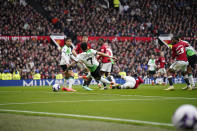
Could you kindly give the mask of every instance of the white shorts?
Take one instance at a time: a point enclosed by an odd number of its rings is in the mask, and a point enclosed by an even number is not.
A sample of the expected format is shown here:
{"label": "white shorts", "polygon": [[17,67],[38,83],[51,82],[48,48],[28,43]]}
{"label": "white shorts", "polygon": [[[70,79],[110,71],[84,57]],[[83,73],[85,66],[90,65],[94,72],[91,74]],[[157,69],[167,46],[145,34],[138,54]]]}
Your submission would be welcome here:
{"label": "white shorts", "polygon": [[107,72],[111,72],[112,67],[112,63],[110,62],[108,63],[102,63],[101,70],[102,71]]}
{"label": "white shorts", "polygon": [[157,72],[161,74],[166,74],[166,69],[164,68],[160,68]]}
{"label": "white shorts", "polygon": [[170,69],[172,69],[176,71],[181,71],[186,72],[187,71],[187,67],[189,64],[188,60],[187,62],[185,61],[177,61],[173,63],[170,67]]}

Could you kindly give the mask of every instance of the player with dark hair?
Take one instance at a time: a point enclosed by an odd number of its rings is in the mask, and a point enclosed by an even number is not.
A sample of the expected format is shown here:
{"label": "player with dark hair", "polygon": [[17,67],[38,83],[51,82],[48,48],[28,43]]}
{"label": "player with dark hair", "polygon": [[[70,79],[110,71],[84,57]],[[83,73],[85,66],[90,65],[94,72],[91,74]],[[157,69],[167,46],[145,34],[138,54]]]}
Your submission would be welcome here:
{"label": "player with dark hair", "polygon": [[156,66],[157,68],[156,64],[156,60],[154,55],[151,55],[151,57],[148,62],[148,75],[151,79],[152,84],[153,86],[156,82]]}
{"label": "player with dark hair", "polygon": [[[189,89],[191,90],[192,89],[196,89],[194,80],[192,70],[192,68],[195,69],[195,65],[197,62],[197,51],[186,41],[184,41],[179,38],[179,42],[180,41],[188,43],[189,47],[184,48],[186,49],[186,51],[189,64],[187,68],[187,72],[188,74],[189,80],[192,86],[193,87]],[[186,89],[188,89],[187,85],[184,89],[183,87],[184,91]]]}
{"label": "player with dark hair", "polygon": [[[72,45],[72,41],[71,38],[67,37],[65,40],[65,44],[61,51],[62,51],[61,56],[60,65],[63,71],[63,75],[65,79],[64,78],[64,82],[62,90],[69,91],[74,91],[76,90],[72,89],[72,86],[74,82],[74,74],[72,70],[67,68],[69,67],[69,66],[71,62],[71,58],[72,59],[74,60],[75,58],[73,54],[74,54]],[[69,82],[69,88],[66,87],[67,79]]]}
{"label": "player with dark hair", "polygon": [[166,71],[165,66],[166,61],[164,56],[164,52],[162,52],[161,51],[160,56],[156,61],[156,63],[159,65],[157,66],[159,69],[157,72],[158,77],[161,77],[162,75],[163,79],[162,83],[165,85],[166,83],[166,79],[167,75]]}
{"label": "player with dark hair", "polygon": [[97,61],[96,56],[97,55],[99,55],[112,58],[115,59],[115,57],[112,57],[108,55],[101,52],[97,52],[96,50],[90,49],[88,48],[87,43],[83,42],[85,43],[81,43],[81,48],[83,51],[81,54],[77,55],[76,60],[76,61],[72,63],[69,67],[69,68],[77,62],[83,62],[89,70],[91,74],[92,77],[96,80],[98,80],[106,84],[116,84],[114,83],[109,81],[101,76],[100,69],[100,63]]}
{"label": "player with dark hair", "polygon": [[181,41],[180,42],[178,37],[173,37],[171,42],[172,44],[172,58],[176,60],[175,61],[170,67],[167,73],[168,75],[168,80],[170,85],[171,86],[164,90],[174,90],[173,81],[172,82],[173,74],[177,71],[181,71],[183,76],[184,76],[184,79],[187,85],[187,88],[191,89],[191,86],[188,79],[187,71],[187,67],[189,63],[188,62],[187,56],[185,48],[190,46],[188,44],[188,43]]}
{"label": "player with dark hair", "polygon": [[[84,79],[84,74],[88,76],[89,73],[90,75],[89,71],[83,63],[79,62],[77,64],[78,69],[79,67],[79,72],[82,72],[83,76],[79,76],[79,78],[83,78],[84,80],[83,84],[83,88],[87,90],[91,90],[93,89],[89,88],[90,83],[92,79],[90,76],[90,78],[86,77]],[[81,42],[76,45],[76,49],[75,50],[77,54],[81,54],[83,51],[81,48],[81,43],[86,42],[87,44],[88,45],[88,49],[91,49],[91,44],[89,43],[87,43],[88,41],[88,36],[83,36],[82,38],[82,42]]]}
{"label": "player with dark hair", "polygon": [[[105,75],[109,81],[113,82],[115,81],[112,75],[111,77],[110,74],[112,70],[113,59],[112,59],[108,57],[100,56],[97,58],[98,60],[101,59],[101,75],[103,76]],[[101,52],[113,57],[113,54],[111,49],[109,45],[108,46],[108,42],[104,41],[104,39],[100,38],[98,41],[98,45],[101,45],[100,52]],[[103,83],[104,87],[104,88],[101,89],[107,89],[106,85],[104,84]],[[100,87],[100,84],[99,85]]]}

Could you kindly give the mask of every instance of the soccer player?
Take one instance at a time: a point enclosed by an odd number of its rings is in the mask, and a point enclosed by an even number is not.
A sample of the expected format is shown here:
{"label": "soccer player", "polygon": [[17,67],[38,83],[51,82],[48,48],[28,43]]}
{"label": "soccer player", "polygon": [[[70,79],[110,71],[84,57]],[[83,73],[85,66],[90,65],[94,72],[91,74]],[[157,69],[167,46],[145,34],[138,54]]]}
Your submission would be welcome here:
{"label": "soccer player", "polygon": [[152,79],[152,84],[153,86],[156,80],[156,75],[155,77],[156,71],[156,66],[157,68],[155,57],[154,55],[151,55],[151,59],[149,59],[148,64],[148,69],[149,73],[148,71],[149,77],[150,78]]}
{"label": "soccer player", "polygon": [[187,71],[187,67],[189,63],[188,62],[187,56],[185,48],[190,46],[188,44],[188,43],[181,41],[180,42],[178,37],[173,37],[171,41],[172,45],[172,58],[176,60],[175,61],[170,67],[168,70],[167,75],[168,73],[168,80],[170,85],[171,86],[164,90],[174,90],[173,81],[172,82],[173,74],[177,71],[181,71],[183,76],[184,76],[184,79],[187,85],[187,88],[192,89],[188,79]]}
{"label": "soccer player", "polygon": [[[88,37],[87,36],[83,36],[82,38],[82,42],[78,43],[76,47],[75,51],[77,54],[81,54],[83,51],[81,48],[81,43],[85,42],[87,43],[88,46],[89,49],[91,49],[91,45],[92,44],[88,43],[87,42],[88,42]],[[86,75],[90,74],[89,70],[87,68],[84,64],[84,63],[79,62],[78,61],[77,66],[80,70],[79,72],[83,71],[82,72]],[[93,89],[89,88],[90,83],[92,79],[91,77],[87,77],[84,79],[83,88],[90,91],[91,90]],[[82,76],[78,77],[81,78],[81,77]]]}
{"label": "soccer player", "polygon": [[[113,59],[112,59],[108,57],[102,56],[100,56],[96,59],[101,59],[102,64],[101,65],[101,75],[103,76],[105,75],[109,81],[114,82],[114,80],[113,76],[110,76],[110,73],[112,70]],[[100,52],[104,53],[112,57],[113,57],[113,54],[111,49],[107,42],[104,42],[104,41],[102,38],[98,40],[98,45],[102,45],[101,46]],[[106,89],[105,85],[106,86],[104,83],[104,88],[102,89]]]}
{"label": "soccer player", "polygon": [[[189,64],[187,70],[187,72],[189,76],[189,80],[192,86],[191,90],[192,89],[196,89],[194,79],[193,80],[192,68],[195,69],[195,65],[197,62],[197,52],[188,42],[189,45],[190,46],[185,48],[186,50],[188,60]],[[186,88],[182,88],[184,89],[188,89],[188,87],[184,87]],[[187,41],[182,41],[185,42]]]}
{"label": "soccer player", "polygon": [[164,76],[163,77],[163,82],[164,86],[166,83],[166,79],[167,75],[165,67],[166,60],[165,62],[164,52],[162,52],[161,51],[160,56],[156,62],[156,63],[160,63],[159,64],[157,67],[159,68],[158,73],[158,77]]}
{"label": "soccer player", "polygon": [[116,84],[114,83],[109,81],[101,76],[100,69],[100,63],[97,61],[96,56],[97,55],[99,55],[112,58],[115,59],[115,57],[112,57],[108,55],[101,52],[97,52],[96,50],[90,49],[88,48],[87,43],[83,42],[85,43],[81,43],[81,49],[83,50],[83,54],[82,52],[81,54],[77,55],[76,60],[77,61],[75,61],[70,65],[68,69],[77,62],[83,62],[90,71],[91,75],[94,79],[102,82],[106,84]]}
{"label": "soccer player", "polygon": [[[71,38],[67,37],[65,40],[65,44],[61,51],[61,56],[60,65],[64,73],[65,74],[63,74],[65,78],[64,81],[62,90],[69,91],[77,91],[73,89],[72,90],[72,86],[74,82],[74,74],[72,70],[71,69],[67,70],[67,69],[71,62],[71,58],[72,59],[74,60],[75,58],[73,54],[74,53],[72,49],[72,42]],[[69,82],[69,88],[66,88],[67,84],[67,79]]]}
{"label": "soccer player", "polygon": [[88,37],[87,36],[83,36],[82,38],[82,42],[81,42],[76,45],[76,49],[75,50],[77,54],[79,54],[83,52],[83,50],[81,48],[81,43],[86,42],[86,44],[87,42],[88,48],[91,49],[91,44],[89,42],[88,44],[87,41],[88,42]]}
{"label": "soccer player", "polygon": [[144,82],[142,78],[141,77],[137,77],[137,79],[135,79],[135,78],[131,76],[127,76],[121,75],[121,78],[125,80],[125,83],[123,85],[113,86],[112,89],[116,89],[114,88],[121,89],[137,89],[140,84]]}

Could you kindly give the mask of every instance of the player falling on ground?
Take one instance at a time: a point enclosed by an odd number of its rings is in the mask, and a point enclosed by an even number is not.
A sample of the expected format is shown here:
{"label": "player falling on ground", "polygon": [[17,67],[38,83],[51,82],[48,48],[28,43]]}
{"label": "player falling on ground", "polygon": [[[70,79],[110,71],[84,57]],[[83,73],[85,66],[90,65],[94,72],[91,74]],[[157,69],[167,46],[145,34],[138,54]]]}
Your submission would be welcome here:
{"label": "player falling on ground", "polygon": [[[72,42],[71,38],[67,37],[65,40],[65,44],[61,51],[61,56],[60,65],[63,71],[64,81],[63,85],[62,90],[69,91],[77,91],[73,89],[72,90],[72,86],[74,82],[74,74],[72,70],[71,69],[67,69],[71,62],[71,58],[72,59],[74,60],[75,58],[73,54],[74,53],[72,49]],[[67,88],[67,79],[69,82],[69,88]]]}
{"label": "player falling on ground", "polygon": [[112,89],[117,89],[115,88],[120,89],[137,89],[139,85],[143,83],[144,82],[142,78],[138,76],[136,80],[135,78],[131,76],[127,76],[121,75],[121,78],[125,80],[125,83],[123,85],[113,86]]}
{"label": "player falling on ground", "polygon": [[158,77],[163,77],[162,84],[165,85],[166,83],[167,73],[166,72],[165,65],[166,61],[164,56],[164,52],[162,52],[161,51],[160,56],[156,62],[157,64],[158,62],[158,66],[156,66],[160,69],[156,72],[158,72],[158,75],[157,73]]}
{"label": "player falling on ground", "polygon": [[170,85],[171,86],[164,90],[174,90],[173,81],[172,82],[173,76],[173,75],[176,71],[178,71],[176,72],[181,71],[188,88],[191,90],[192,89],[188,79],[187,71],[188,61],[185,48],[190,46],[185,42],[181,41],[180,42],[178,37],[173,37],[171,42],[172,44],[172,58],[176,60],[175,61],[170,67],[168,70],[167,75],[168,73],[168,80]]}
{"label": "player falling on ground", "polygon": [[[111,82],[115,82],[113,76],[110,75],[110,74],[112,70],[113,59],[109,58],[110,57],[99,56],[97,59],[99,60],[100,58],[102,63],[101,66],[101,74],[102,76],[106,76],[109,81]],[[107,42],[104,42],[104,38],[103,40],[102,38],[98,40],[98,45],[101,45],[100,52],[104,53],[112,57],[113,57],[113,55],[112,51]],[[101,89],[107,89],[107,88],[105,84],[103,84],[104,86],[105,87]]]}
{"label": "player falling on ground", "polygon": [[[82,38],[82,42],[81,42],[76,45],[76,49],[75,50],[77,54],[77,55],[82,53],[83,52],[81,48],[81,43],[86,42],[88,44],[87,45],[89,49],[91,49],[91,45],[92,44],[88,43],[87,42],[88,42],[88,37],[87,36],[83,36]],[[87,67],[86,67],[84,63],[78,62],[77,65],[78,69],[80,69],[79,72],[82,72],[83,76],[84,76],[84,74],[89,76],[90,72]],[[93,89],[89,88],[90,83],[92,79],[91,77],[85,77],[85,78],[83,84],[83,86],[82,87],[87,90],[91,90]],[[83,79],[84,77],[80,76],[78,77]]]}
{"label": "player falling on ground", "polygon": [[108,55],[101,52],[97,52],[97,51],[92,49],[88,49],[87,43],[83,42],[85,43],[81,43],[81,47],[83,51],[83,53],[82,53],[78,55],[77,54],[76,60],[77,61],[75,61],[70,65],[68,69],[72,67],[76,62],[83,62],[90,71],[91,72],[91,76],[96,80],[100,81],[106,84],[116,84],[114,83],[109,81],[101,76],[100,69],[100,63],[97,61],[96,56],[97,55],[99,55],[112,58],[115,59],[115,57],[112,57]]}

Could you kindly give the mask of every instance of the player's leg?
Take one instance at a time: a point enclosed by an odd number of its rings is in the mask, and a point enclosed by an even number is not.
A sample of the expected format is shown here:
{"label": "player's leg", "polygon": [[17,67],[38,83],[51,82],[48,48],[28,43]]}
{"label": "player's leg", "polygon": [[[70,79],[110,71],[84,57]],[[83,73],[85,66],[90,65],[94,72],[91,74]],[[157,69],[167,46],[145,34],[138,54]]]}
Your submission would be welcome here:
{"label": "player's leg", "polygon": [[69,80],[68,78],[69,84],[69,89],[74,91],[76,91],[72,89],[72,85],[74,84],[74,72],[72,70],[68,70]]}
{"label": "player's leg", "polygon": [[71,70],[65,70],[67,69],[67,65],[64,65],[62,66],[64,71],[65,77],[65,79],[64,84],[66,85],[66,84],[68,80],[69,83],[68,87],[70,87],[68,88],[66,87],[68,86],[64,86],[63,86],[62,90],[69,91],[77,91],[73,89],[72,90],[72,86],[74,83],[74,72],[73,72],[71,67]]}
{"label": "player's leg", "polygon": [[189,65],[187,69],[187,71],[190,83],[191,83],[192,87],[195,87],[195,84],[192,72],[192,67]]}
{"label": "player's leg", "polygon": [[187,85],[186,87],[182,88],[183,90],[187,89],[191,89],[191,87],[188,76],[187,72],[182,72],[182,74]]}
{"label": "player's leg", "polygon": [[84,81],[82,88],[85,88],[83,89],[90,91],[94,89],[89,88],[89,86],[92,80],[92,77],[90,77],[85,80]]}
{"label": "player's leg", "polygon": [[[100,71],[101,75],[104,79],[105,76],[107,79],[108,75],[107,69],[108,67],[108,63],[102,63],[101,66]],[[100,88],[101,86],[102,83],[105,89],[106,87],[106,83],[100,81],[98,85]]]}
{"label": "player's leg", "polygon": [[174,67],[175,69],[176,63],[177,62],[173,63],[170,67],[167,72],[169,84],[171,86],[164,90],[174,90],[173,81],[173,75],[175,72]]}
{"label": "player's leg", "polygon": [[186,63],[182,62],[182,69],[181,67],[182,74],[184,77],[184,79],[187,85],[188,86],[181,89],[187,89],[192,90],[192,88],[190,84],[188,76],[187,69],[189,63],[188,62]]}
{"label": "player's leg", "polygon": [[[91,75],[96,79],[94,80],[102,81],[100,82],[107,84],[105,85],[110,84],[112,83],[106,79],[105,78],[101,76],[100,70],[100,66],[98,67],[97,68],[94,72],[91,72]],[[103,89],[107,89],[105,86]]]}
{"label": "player's leg", "polygon": [[193,89],[196,89],[194,80],[192,72],[192,68],[195,69],[195,65],[197,62],[197,55],[194,55],[188,58],[189,64],[188,68],[187,69],[188,74],[190,83],[191,83]]}
{"label": "player's leg", "polygon": [[63,73],[64,81],[63,85],[62,90],[66,90],[64,89],[68,86],[67,85],[68,74],[66,70],[67,69],[67,65],[61,65],[61,66]]}
{"label": "player's leg", "polygon": [[155,76],[155,71],[149,71],[149,77],[151,80],[152,85],[156,84],[155,83],[155,79],[156,81]]}
{"label": "player's leg", "polygon": [[173,90],[174,89],[173,84],[173,74],[176,72],[174,70],[170,68],[168,71],[168,79],[170,87],[165,90]]}
{"label": "player's leg", "polygon": [[166,85],[167,80],[166,82],[167,78],[167,73],[165,68],[163,68],[163,85]]}
{"label": "player's leg", "polygon": [[157,75],[157,81],[156,79],[157,84],[161,84],[162,83],[161,78],[162,77],[161,73],[161,69],[160,68],[157,72],[156,77]]}

